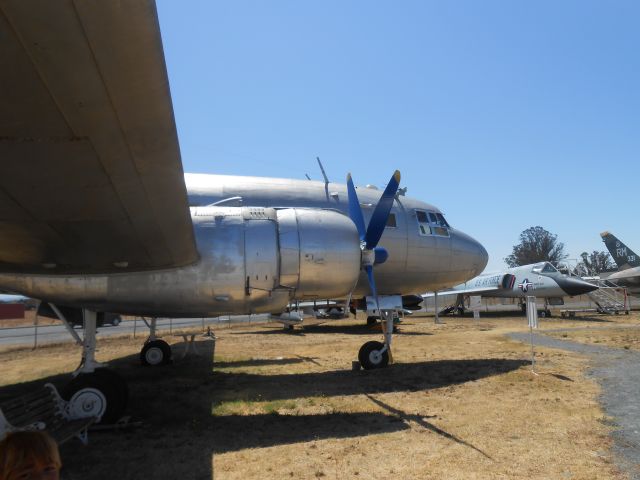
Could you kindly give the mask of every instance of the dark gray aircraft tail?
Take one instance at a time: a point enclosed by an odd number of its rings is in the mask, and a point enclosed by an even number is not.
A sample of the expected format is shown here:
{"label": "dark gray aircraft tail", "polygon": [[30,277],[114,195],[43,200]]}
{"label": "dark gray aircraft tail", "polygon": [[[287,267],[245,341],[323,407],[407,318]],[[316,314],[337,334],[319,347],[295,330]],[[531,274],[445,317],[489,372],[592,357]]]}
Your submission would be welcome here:
{"label": "dark gray aircraft tail", "polygon": [[634,252],[611,233],[606,231],[601,233],[601,236],[604,242],[620,270],[640,266],[640,259]]}

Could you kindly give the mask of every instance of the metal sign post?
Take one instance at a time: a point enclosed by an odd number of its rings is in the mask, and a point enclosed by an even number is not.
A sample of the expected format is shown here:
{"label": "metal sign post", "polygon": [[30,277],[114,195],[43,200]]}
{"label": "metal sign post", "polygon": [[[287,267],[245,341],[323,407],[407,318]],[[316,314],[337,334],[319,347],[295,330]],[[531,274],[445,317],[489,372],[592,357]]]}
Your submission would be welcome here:
{"label": "metal sign post", "polygon": [[530,329],[531,358],[531,369],[532,373],[537,374],[534,369],[535,367],[535,357],[533,339],[533,328],[538,329],[538,322],[536,300],[536,296],[526,296],[526,308],[528,324]]}

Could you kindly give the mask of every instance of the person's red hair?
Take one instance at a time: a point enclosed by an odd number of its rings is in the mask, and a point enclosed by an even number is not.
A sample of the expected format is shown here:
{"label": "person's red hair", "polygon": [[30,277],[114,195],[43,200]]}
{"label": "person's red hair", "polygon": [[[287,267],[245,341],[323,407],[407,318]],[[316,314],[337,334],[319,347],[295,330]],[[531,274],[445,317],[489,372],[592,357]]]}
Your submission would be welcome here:
{"label": "person's red hair", "polygon": [[44,469],[48,467],[54,467],[58,472],[61,466],[61,462],[57,444],[46,432],[40,431],[23,431],[8,433],[4,439],[0,441],[0,480],[14,480],[18,478],[25,472],[34,469]]}

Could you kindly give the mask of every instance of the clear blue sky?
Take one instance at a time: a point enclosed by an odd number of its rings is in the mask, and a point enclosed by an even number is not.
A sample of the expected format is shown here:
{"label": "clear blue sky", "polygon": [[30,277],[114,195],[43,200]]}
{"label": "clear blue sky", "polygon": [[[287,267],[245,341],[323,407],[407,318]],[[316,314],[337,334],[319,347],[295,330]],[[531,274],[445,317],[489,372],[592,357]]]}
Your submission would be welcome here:
{"label": "clear blue sky", "polygon": [[640,229],[637,217],[640,165],[640,1],[404,1],[400,2],[364,1],[229,1],[223,2],[158,0],[158,8],[184,167],[189,172],[304,178],[304,174],[321,177],[314,158],[320,155],[331,181],[342,181],[350,170],[357,182],[384,185],[396,167],[401,170],[408,194],[439,206],[451,224],[479,239],[490,253],[489,269],[500,269],[522,230],[539,224],[559,236],[574,259],[583,250],[605,249],[598,233],[608,228],[640,251]]}

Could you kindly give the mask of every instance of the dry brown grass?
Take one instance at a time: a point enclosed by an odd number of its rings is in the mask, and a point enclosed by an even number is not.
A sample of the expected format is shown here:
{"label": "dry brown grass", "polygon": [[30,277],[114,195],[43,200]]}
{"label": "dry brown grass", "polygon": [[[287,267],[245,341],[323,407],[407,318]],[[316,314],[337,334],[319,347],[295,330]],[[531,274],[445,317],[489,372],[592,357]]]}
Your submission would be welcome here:
{"label": "dry brown grass", "polygon": [[601,321],[575,326],[568,331],[554,332],[549,332],[549,335],[561,339],[574,341],[582,343],[600,345],[635,350],[640,350],[640,312],[631,312],[631,315],[606,315],[597,317]]}
{"label": "dry brown grass", "polygon": [[[377,476],[396,479],[451,478],[621,478],[611,463],[609,425],[597,402],[598,384],[584,376],[588,361],[568,352],[538,348],[538,377],[530,372],[528,346],[507,339],[503,333],[527,328],[523,318],[447,319],[445,325],[434,325],[431,318],[408,318],[395,338],[393,352],[397,363],[386,370],[351,372],[350,367],[362,342],[380,337],[352,320],[335,322],[308,329],[303,333],[287,334],[272,325],[218,329],[214,374],[206,357],[192,357],[165,368],[146,369],[138,366],[139,338],[102,339],[98,359],[108,361],[130,381],[131,415],[145,426],[129,432],[102,432],[91,435],[91,445],[85,449],[72,442],[62,449],[67,478],[210,478],[223,479],[345,479]],[[36,350],[8,348],[1,353],[0,399],[32,387],[19,381],[35,380],[74,369],[79,352],[75,347],[55,345]],[[545,320],[542,329],[576,326],[577,322]]]}

